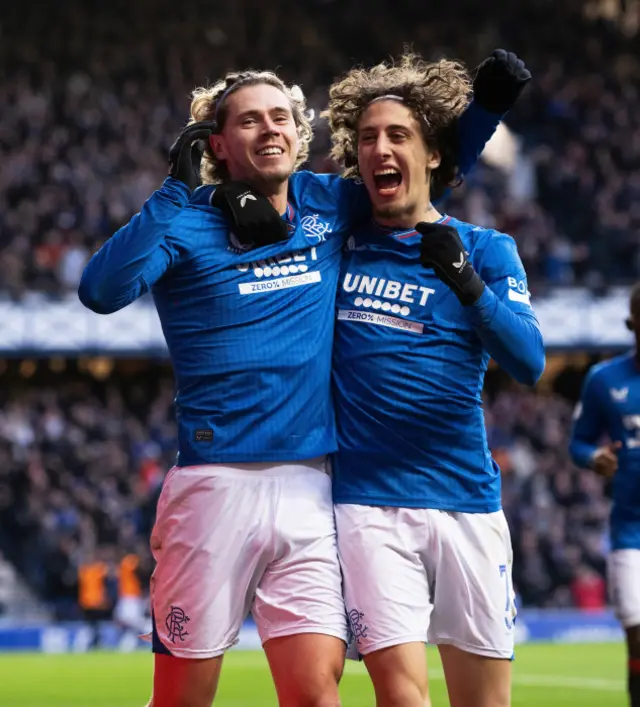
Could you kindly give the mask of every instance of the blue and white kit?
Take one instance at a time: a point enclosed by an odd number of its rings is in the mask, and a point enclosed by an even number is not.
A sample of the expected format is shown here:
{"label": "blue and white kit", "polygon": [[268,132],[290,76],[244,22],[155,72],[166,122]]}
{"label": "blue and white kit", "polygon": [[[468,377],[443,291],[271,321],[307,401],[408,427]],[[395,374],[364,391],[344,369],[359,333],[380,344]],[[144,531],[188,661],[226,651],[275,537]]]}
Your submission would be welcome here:
{"label": "blue and white kit", "polygon": [[483,380],[490,356],[517,380],[531,386],[543,371],[544,351],[539,326],[531,306],[526,276],[512,237],[444,216],[440,221],[456,228],[472,264],[487,286],[476,304],[464,308],[450,289],[420,263],[421,235],[415,231],[391,231],[372,224],[349,237],[339,285],[334,353],[334,390],[338,428],[338,451],[334,456],[334,496],[347,605],[361,655],[406,641],[448,642],[470,652],[505,658],[512,656],[514,607],[511,580],[512,554],[508,528],[501,510],[500,471],[491,456],[486,437],[482,405]]}
{"label": "blue and white kit", "polygon": [[640,626],[640,370],[635,351],[593,366],[585,379],[581,397],[575,412],[570,451],[575,463],[580,466],[588,467],[603,436],[607,435],[611,441],[622,443],[618,453],[618,467],[613,479],[613,502],[610,520],[611,551],[608,561],[608,582],[613,605],[624,628]]}

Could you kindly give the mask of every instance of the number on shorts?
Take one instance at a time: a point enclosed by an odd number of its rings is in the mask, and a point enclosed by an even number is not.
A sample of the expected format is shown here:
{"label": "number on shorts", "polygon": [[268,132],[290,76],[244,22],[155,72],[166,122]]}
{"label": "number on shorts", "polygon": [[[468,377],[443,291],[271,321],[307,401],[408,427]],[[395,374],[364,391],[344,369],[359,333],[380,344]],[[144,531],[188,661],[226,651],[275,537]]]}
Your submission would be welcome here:
{"label": "number on shorts", "polygon": [[500,565],[499,569],[501,577],[504,577],[505,583],[505,593],[506,597],[505,610],[505,624],[508,630],[513,628],[513,622],[511,618],[511,603],[510,588],[509,575],[506,565]]}

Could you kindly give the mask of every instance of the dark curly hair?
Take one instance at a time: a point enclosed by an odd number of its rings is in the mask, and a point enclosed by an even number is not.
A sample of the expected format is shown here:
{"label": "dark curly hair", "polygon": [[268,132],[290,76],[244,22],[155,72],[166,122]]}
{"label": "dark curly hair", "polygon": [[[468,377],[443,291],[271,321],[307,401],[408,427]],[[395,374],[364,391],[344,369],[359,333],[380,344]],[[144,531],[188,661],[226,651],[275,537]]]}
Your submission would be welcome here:
{"label": "dark curly hair", "polygon": [[431,197],[437,200],[448,188],[458,184],[458,154],[457,121],[471,100],[472,82],[466,67],[458,62],[447,60],[427,62],[417,54],[405,52],[396,63],[381,63],[369,69],[357,68],[352,70],[330,87],[328,108],[322,115],[328,119],[332,134],[332,156],[341,168],[344,177],[359,178],[357,127],[362,114],[373,100],[389,94],[402,98],[404,104],[413,112],[421,127],[426,146],[440,152],[442,164],[431,173]]}

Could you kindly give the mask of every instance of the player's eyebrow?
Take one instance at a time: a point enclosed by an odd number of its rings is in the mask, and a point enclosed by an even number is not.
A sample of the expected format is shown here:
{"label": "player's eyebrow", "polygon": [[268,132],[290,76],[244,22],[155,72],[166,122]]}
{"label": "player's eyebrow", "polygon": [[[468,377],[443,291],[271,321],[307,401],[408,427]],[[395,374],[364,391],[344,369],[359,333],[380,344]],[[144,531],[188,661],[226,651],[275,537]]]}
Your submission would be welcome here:
{"label": "player's eyebrow", "polygon": [[393,124],[385,128],[386,132],[399,131],[409,133],[414,132],[410,126],[397,124]]}
{"label": "player's eyebrow", "polygon": [[[249,109],[238,114],[237,119],[242,120],[251,117],[256,118],[260,118],[264,111],[253,109]],[[285,106],[277,106],[265,111],[269,114],[285,114],[290,115],[290,109]]]}
{"label": "player's eyebrow", "polygon": [[365,126],[359,130],[359,134],[368,133],[374,133],[382,130],[385,132],[401,131],[409,134],[413,132],[411,127],[405,125],[394,124],[386,126],[380,129],[374,126]]}

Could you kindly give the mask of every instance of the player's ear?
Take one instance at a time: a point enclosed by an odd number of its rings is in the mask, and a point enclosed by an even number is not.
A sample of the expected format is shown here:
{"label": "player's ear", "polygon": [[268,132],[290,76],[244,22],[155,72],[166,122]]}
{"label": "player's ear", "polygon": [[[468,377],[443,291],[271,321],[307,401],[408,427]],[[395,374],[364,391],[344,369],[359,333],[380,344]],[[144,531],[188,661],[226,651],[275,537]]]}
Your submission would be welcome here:
{"label": "player's ear", "polygon": [[225,160],[227,156],[226,152],[226,148],[224,138],[219,134],[213,134],[209,136],[209,145],[216,159],[221,160]]}
{"label": "player's ear", "polygon": [[432,171],[439,167],[441,163],[441,155],[439,150],[431,148],[427,148],[427,170]]}

